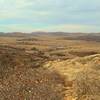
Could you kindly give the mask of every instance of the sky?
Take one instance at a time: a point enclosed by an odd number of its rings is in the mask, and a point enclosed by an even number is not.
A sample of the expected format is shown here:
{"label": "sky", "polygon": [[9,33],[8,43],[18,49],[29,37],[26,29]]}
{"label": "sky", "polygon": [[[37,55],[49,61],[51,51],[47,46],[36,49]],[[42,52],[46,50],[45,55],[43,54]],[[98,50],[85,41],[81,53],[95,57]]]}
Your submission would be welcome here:
{"label": "sky", "polygon": [[58,31],[67,32],[100,32],[100,0],[0,0],[0,31],[3,32],[26,32],[43,31],[47,31],[54,32]]}

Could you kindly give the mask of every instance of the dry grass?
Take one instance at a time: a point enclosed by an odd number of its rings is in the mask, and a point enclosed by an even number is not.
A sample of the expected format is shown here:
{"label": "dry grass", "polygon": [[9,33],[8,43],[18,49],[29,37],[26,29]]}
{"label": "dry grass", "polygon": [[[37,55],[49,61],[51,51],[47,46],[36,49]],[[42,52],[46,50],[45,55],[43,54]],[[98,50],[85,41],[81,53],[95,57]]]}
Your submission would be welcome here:
{"label": "dry grass", "polygon": [[68,40],[64,39],[65,36],[51,35],[39,35],[35,36],[31,35],[31,36],[26,35],[18,34],[18,36],[0,36],[0,100],[100,100],[100,47],[100,42],[92,41],[79,40],[79,39],[72,40],[68,39]]}
{"label": "dry grass", "polygon": [[9,48],[2,48],[4,49],[0,51],[0,99],[3,100],[62,100],[63,96],[63,92],[62,94],[63,88],[63,81],[57,73],[52,71],[51,73],[49,70],[42,68],[42,61],[45,60],[44,56],[40,54],[42,53],[40,52],[37,53],[39,54],[34,54],[33,56],[29,54],[27,54],[23,51],[21,51],[17,49],[16,50]]}
{"label": "dry grass", "polygon": [[[75,99],[76,100],[99,100],[100,98],[100,84],[99,86],[100,82],[100,54],[95,55],[83,57],[80,57],[76,58],[63,61],[56,61],[52,62],[52,61],[47,63],[44,67],[48,68],[50,70],[56,70],[61,75],[63,80],[64,80],[65,91],[65,95],[66,99],[64,100],[71,100]],[[68,98],[70,97],[74,99],[69,99]]]}

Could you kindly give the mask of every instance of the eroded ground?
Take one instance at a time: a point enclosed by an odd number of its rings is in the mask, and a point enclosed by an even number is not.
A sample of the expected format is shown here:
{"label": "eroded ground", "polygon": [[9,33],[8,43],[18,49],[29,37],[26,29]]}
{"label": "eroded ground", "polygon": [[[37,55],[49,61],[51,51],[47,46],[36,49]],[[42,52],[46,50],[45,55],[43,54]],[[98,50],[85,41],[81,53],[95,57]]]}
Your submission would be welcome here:
{"label": "eroded ground", "polygon": [[5,35],[0,36],[0,96],[1,100],[100,100],[100,48],[100,44],[99,39],[98,37],[98,41],[93,40],[87,39],[89,40],[78,38],[73,39],[71,38],[66,38],[66,36],[60,35],[53,35],[53,36],[49,34],[40,35],[42,34],[36,35],[15,34],[11,35]]}

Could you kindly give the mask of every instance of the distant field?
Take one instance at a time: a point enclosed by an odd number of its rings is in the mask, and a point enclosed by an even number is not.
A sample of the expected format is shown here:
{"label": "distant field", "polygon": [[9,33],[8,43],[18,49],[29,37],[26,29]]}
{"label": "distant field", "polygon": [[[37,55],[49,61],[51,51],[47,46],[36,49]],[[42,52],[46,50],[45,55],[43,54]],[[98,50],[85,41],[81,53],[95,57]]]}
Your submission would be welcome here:
{"label": "distant field", "polygon": [[91,55],[91,52],[99,53],[100,51],[100,41],[99,43],[100,38],[100,34],[95,33],[91,35],[92,34],[89,34],[85,35],[87,34],[69,33],[70,34],[66,33],[60,34],[61,33],[56,34],[58,33],[46,33],[42,34],[38,33],[39,34],[35,33],[31,34],[18,33],[17,35],[17,33],[13,34],[11,33],[3,36],[2,34],[0,37],[0,44],[3,45],[8,45],[14,47],[22,48],[26,50],[26,51],[30,51],[30,52],[34,51],[31,49],[34,48],[41,50],[39,51],[43,51],[51,53],[57,53],[55,52],[60,53],[58,52],[63,53],[67,53],[71,51],[73,52],[77,52],[79,56],[80,53],[80,57],[82,52],[85,54],[90,52]]}

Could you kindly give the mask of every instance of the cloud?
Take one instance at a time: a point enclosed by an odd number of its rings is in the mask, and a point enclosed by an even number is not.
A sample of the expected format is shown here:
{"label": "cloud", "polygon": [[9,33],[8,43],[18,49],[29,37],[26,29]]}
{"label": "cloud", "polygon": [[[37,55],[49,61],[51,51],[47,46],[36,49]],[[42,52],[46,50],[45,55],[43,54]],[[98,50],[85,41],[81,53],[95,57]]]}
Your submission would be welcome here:
{"label": "cloud", "polygon": [[[0,0],[0,26],[5,26],[5,31],[8,30],[7,25],[12,26],[16,26],[14,27],[21,26],[18,28],[14,28],[17,30],[23,29],[23,31],[27,29],[24,28],[22,27],[29,26],[27,30],[31,30],[32,27],[36,25],[35,29],[36,28],[38,27],[38,29],[41,28],[37,26],[45,27],[48,26],[48,29],[49,31],[51,26],[68,25],[72,25],[76,28],[75,24],[76,25],[82,26],[83,28],[84,24],[87,28],[87,26],[91,27],[90,26],[94,27],[95,32],[97,28],[97,32],[98,30],[98,26],[100,26],[100,1],[98,0],[90,0],[92,1],[84,0],[74,0],[76,1],[70,0],[8,0]],[[63,28],[59,30],[63,30],[64,31],[67,30]],[[71,27],[69,31],[72,31],[71,28],[73,29],[73,27]],[[55,30],[58,30],[56,27]],[[89,27],[87,31],[90,29]],[[82,29],[81,27],[79,28]]]}
{"label": "cloud", "polygon": [[46,27],[47,31],[58,31],[71,32],[100,32],[100,26],[91,25],[87,25],[75,24],[63,24],[61,25],[56,25],[49,27],[51,28],[47,27],[47,29]]}
{"label": "cloud", "polygon": [[9,32],[27,32],[42,31],[57,32],[57,31],[68,32],[100,32],[100,26],[88,25],[74,24],[75,25],[71,24],[67,24],[55,25],[51,25],[43,26],[45,25],[41,26],[40,24],[32,25],[28,24],[30,25],[24,24],[19,24],[21,25],[17,24],[12,24],[14,25],[0,25],[0,31]]}

